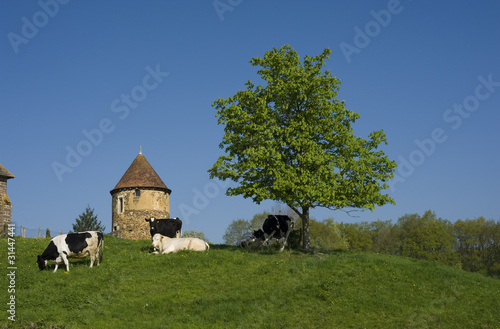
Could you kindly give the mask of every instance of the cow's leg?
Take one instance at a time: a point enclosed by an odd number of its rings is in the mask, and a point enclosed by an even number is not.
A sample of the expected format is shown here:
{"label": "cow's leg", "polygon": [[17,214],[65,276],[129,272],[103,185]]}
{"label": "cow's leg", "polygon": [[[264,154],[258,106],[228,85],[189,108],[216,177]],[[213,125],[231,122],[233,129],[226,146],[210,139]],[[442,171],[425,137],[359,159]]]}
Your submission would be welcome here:
{"label": "cow's leg", "polygon": [[57,271],[58,267],[58,263],[55,263],[55,268],[53,272],[55,273]]}
{"label": "cow's leg", "polygon": [[176,235],[175,236],[176,238],[180,238],[182,233],[181,230],[177,230],[179,231],[176,231]]}
{"label": "cow's leg", "polygon": [[264,241],[263,244],[267,243],[273,236],[276,231],[271,231],[273,232],[269,235],[267,237]]}
{"label": "cow's leg", "polygon": [[94,260],[95,262],[95,255],[91,254],[90,257],[90,268],[94,267],[93,266]]}
{"label": "cow's leg", "polygon": [[[69,272],[69,263],[68,258],[66,252],[63,252],[60,257],[61,257],[66,267],[66,272]],[[57,269],[57,262],[56,264],[56,271]]]}
{"label": "cow's leg", "polygon": [[99,266],[101,261],[102,261],[102,254],[104,241],[101,241],[101,244],[99,245],[98,246],[96,254],[97,260],[97,266]]}
{"label": "cow's leg", "polygon": [[280,252],[284,250],[287,240],[291,231],[291,229],[289,229],[286,234],[282,246],[280,250]]}
{"label": "cow's leg", "polygon": [[66,272],[69,272],[69,262],[67,257],[65,258]]}

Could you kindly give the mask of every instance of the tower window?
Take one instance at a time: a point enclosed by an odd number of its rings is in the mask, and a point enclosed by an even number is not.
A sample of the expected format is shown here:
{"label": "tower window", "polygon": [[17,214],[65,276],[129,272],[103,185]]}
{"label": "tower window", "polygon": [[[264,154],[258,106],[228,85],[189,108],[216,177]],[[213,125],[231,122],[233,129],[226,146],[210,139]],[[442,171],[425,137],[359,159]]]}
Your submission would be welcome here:
{"label": "tower window", "polygon": [[136,197],[140,197],[141,192],[139,191],[141,190],[137,189],[135,191],[135,195]]}
{"label": "tower window", "polygon": [[118,214],[120,214],[124,212],[124,200],[123,196],[119,196],[121,197],[118,197],[118,206],[117,204],[118,210]]}

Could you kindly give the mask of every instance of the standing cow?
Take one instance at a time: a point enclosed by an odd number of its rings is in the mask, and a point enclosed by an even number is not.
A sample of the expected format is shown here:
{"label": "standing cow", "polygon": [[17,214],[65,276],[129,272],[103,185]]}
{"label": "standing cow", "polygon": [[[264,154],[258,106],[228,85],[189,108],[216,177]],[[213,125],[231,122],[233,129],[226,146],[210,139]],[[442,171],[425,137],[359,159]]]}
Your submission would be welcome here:
{"label": "standing cow", "polygon": [[151,237],[158,233],[165,236],[172,238],[178,238],[181,236],[182,222],[179,218],[159,219],[152,217],[150,218],[146,218],[145,221],[149,222],[150,227],[150,231]]}
{"label": "standing cow", "polygon": [[96,231],[89,231],[85,232],[71,233],[56,236],[52,239],[42,255],[38,255],[37,262],[41,271],[47,267],[47,261],[54,261],[56,265],[55,266],[54,272],[56,272],[59,264],[64,263],[66,267],[66,271],[69,272],[69,265],[68,258],[82,258],[90,256],[90,267],[93,267],[94,261],[97,260],[98,267],[102,258],[103,238],[103,233]]}
{"label": "standing cow", "polygon": [[237,245],[241,247],[246,247],[258,242],[259,245],[266,244],[271,238],[280,239],[284,238],[280,251],[283,251],[286,244],[288,238],[294,226],[294,224],[290,217],[283,215],[269,215],[264,222],[261,229],[254,231],[251,233],[247,233],[238,241]]}

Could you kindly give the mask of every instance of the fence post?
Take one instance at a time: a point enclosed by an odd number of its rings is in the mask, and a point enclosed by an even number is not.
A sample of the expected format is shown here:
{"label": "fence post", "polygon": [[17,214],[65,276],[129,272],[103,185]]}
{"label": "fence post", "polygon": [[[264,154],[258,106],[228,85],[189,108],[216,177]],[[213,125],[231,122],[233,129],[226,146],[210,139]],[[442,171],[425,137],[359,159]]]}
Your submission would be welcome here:
{"label": "fence post", "polygon": [[41,227],[39,227],[38,236],[38,238],[40,238],[41,232]]}

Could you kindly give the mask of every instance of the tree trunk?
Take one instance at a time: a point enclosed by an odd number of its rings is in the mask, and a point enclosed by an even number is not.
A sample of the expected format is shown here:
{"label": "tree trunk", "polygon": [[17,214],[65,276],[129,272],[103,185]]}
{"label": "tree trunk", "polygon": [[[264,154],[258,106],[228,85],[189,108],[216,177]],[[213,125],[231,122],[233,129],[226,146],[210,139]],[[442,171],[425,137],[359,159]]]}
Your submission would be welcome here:
{"label": "tree trunk", "polygon": [[310,240],[309,221],[309,207],[302,207],[302,213],[300,216],[302,220],[303,232],[303,249],[308,250],[312,249],[311,248]]}

